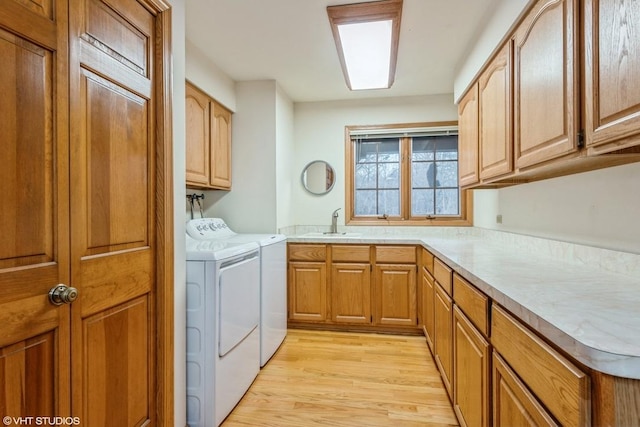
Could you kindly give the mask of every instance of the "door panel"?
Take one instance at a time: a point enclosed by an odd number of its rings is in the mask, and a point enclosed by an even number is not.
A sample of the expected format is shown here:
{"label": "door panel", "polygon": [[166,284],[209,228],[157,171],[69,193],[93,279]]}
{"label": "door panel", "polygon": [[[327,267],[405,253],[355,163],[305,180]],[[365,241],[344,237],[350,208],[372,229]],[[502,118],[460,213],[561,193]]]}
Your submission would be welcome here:
{"label": "door panel", "polygon": [[71,111],[73,122],[71,137],[71,242],[71,268],[73,281],[80,292],[80,298],[73,306],[73,411],[90,425],[140,425],[155,420],[154,395],[154,329],[155,251],[155,112],[152,101],[153,74],[150,62],[154,55],[154,16],[147,8],[133,0],[102,1],[98,0],[73,0],[72,34],[78,35],[71,42]]}
{"label": "door panel", "polygon": [[54,8],[51,1],[34,2],[6,0],[0,3],[0,126],[2,133],[0,140],[0,193],[3,199],[0,205],[0,362],[0,414],[11,417],[69,415],[70,398],[69,374],[69,306],[55,306],[49,303],[47,295],[50,289],[60,283],[69,284],[68,173],[68,110],[66,97],[56,97],[56,93],[67,93],[67,3],[62,0]]}

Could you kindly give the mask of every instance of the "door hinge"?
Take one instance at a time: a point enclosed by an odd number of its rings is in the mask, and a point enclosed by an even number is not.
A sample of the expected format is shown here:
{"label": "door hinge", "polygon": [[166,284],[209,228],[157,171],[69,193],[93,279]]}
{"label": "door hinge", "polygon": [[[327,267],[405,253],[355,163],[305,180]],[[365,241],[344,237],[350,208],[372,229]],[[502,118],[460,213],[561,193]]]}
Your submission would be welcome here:
{"label": "door hinge", "polygon": [[580,130],[577,134],[577,147],[579,148],[583,148],[585,144],[584,141],[584,130]]}

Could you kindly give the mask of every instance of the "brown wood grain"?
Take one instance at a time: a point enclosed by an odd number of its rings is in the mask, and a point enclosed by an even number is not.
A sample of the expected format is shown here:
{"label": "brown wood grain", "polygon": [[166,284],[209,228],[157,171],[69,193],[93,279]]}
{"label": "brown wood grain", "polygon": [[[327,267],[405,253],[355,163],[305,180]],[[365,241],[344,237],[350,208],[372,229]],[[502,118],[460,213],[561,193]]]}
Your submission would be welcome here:
{"label": "brown wood grain", "polygon": [[459,183],[460,187],[464,187],[475,184],[479,181],[479,121],[478,123],[479,109],[478,101],[479,95],[477,82],[475,82],[458,104],[458,114],[459,118],[458,123],[458,152],[459,160],[458,165]]}

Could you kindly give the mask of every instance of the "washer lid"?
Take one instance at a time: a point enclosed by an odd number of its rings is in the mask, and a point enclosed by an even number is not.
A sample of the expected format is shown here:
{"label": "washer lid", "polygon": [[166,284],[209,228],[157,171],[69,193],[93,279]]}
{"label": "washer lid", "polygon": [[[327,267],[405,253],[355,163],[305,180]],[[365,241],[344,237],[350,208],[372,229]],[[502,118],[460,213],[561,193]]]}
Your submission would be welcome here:
{"label": "washer lid", "polygon": [[227,240],[195,240],[186,234],[186,259],[189,261],[209,261],[222,260],[246,254],[259,249],[258,244],[254,242],[244,243],[236,242],[234,243]]}

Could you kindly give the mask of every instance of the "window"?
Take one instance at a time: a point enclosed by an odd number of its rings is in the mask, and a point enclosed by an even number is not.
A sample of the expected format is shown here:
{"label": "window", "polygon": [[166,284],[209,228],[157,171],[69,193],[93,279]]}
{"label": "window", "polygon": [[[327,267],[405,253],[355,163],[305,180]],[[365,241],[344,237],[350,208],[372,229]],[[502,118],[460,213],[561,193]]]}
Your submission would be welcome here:
{"label": "window", "polygon": [[347,127],[347,157],[348,190],[346,205],[348,223],[368,223],[420,225],[471,225],[471,206],[467,192],[458,188],[458,143],[456,122],[439,123],[383,127],[379,128]]}

